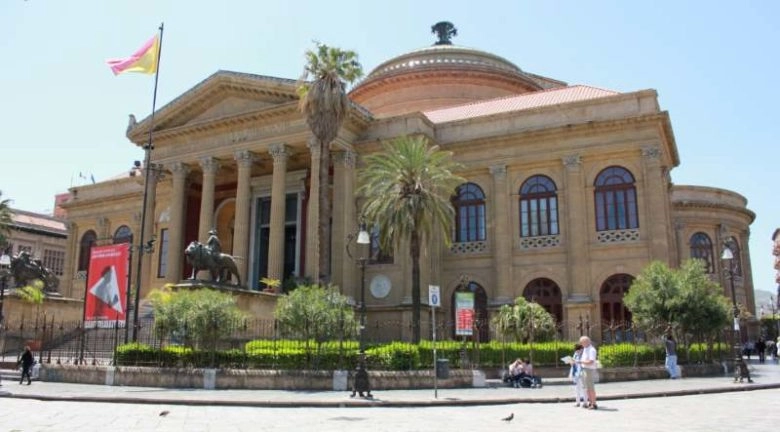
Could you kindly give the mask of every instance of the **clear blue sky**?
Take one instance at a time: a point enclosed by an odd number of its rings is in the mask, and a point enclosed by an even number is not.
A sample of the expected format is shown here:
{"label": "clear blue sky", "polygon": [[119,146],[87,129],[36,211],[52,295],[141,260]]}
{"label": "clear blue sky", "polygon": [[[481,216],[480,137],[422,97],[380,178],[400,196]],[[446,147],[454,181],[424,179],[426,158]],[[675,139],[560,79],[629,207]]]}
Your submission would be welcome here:
{"label": "clear blue sky", "polygon": [[621,91],[656,88],[662,108],[670,112],[682,164],[671,172],[674,183],[728,188],[745,196],[757,217],[751,228],[751,249],[755,288],[776,291],[770,237],[780,222],[776,179],[769,176],[780,159],[778,110],[780,66],[778,56],[780,2],[649,1],[449,1],[421,0],[365,1],[321,1],[231,0],[215,1],[117,0],[0,0],[0,191],[19,209],[47,212],[53,208],[53,195],[79,183],[78,172],[103,180],[130,168],[133,161],[144,155],[123,136],[130,112],[140,119],[150,114],[153,77],[133,73],[114,77],[103,60],[128,55],[154,34],[161,21],[165,26],[157,106],[161,106],[220,69],[297,79],[302,70],[303,53],[314,40],[357,51],[367,71],[389,57],[432,44],[431,24],[448,19],[458,27],[457,44],[489,51],[507,58],[525,70],[576,84],[585,84]]}

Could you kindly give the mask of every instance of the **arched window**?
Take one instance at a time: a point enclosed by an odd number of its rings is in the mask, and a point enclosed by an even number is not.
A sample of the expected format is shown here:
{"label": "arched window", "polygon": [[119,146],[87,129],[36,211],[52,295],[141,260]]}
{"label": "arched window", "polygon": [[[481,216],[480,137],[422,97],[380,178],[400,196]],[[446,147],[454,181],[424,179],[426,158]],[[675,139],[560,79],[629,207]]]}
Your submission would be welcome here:
{"label": "arched window", "polygon": [[89,266],[90,258],[90,253],[91,247],[95,245],[97,238],[96,233],[92,230],[87,230],[82,236],[79,247],[78,271],[87,271]]}
{"label": "arched window", "polygon": [[118,244],[127,243],[132,244],[133,240],[133,234],[130,228],[125,225],[121,225],[115,232],[113,238],[113,244]]}
{"label": "arched window", "polygon": [[481,188],[477,185],[473,183],[465,183],[457,188],[452,203],[455,210],[455,237],[454,241],[458,243],[465,242],[484,241],[486,237],[485,208],[485,196]]}
{"label": "arched window", "polygon": [[617,166],[613,166],[603,170],[597,177],[595,183],[595,206],[597,231],[604,231],[630,229],[638,228],[638,218],[635,180],[632,174],[624,168]]}
{"label": "arched window", "polygon": [[559,234],[556,185],[549,177],[537,175],[526,180],[520,188],[520,237],[529,237],[555,235]]}
{"label": "arched window", "polygon": [[706,234],[702,232],[697,232],[690,238],[690,254],[692,259],[699,259],[704,262],[707,273],[714,273],[713,246],[710,237]]}
{"label": "arched window", "polygon": [[558,323],[563,322],[562,305],[562,300],[561,291],[557,284],[551,280],[546,278],[538,278],[528,283],[523,292],[523,297],[530,302],[534,302],[540,305],[549,313],[553,316]]}
{"label": "arched window", "polygon": [[452,336],[456,339],[460,339],[464,336],[456,335],[456,327],[456,298],[458,292],[468,292],[473,294],[474,301],[473,332],[471,339],[476,341],[478,337],[479,342],[485,342],[489,341],[490,333],[487,305],[487,295],[485,289],[474,281],[470,281],[464,285],[459,286],[452,294],[451,302]]}
{"label": "arched window", "polygon": [[623,305],[623,297],[628,291],[634,279],[631,275],[625,274],[618,274],[610,277],[603,283],[600,291],[601,315],[602,322],[606,325],[610,325],[610,323],[629,323],[632,319],[631,312]]}
{"label": "arched window", "polygon": [[601,315],[602,325],[602,342],[621,342],[633,339],[632,318],[632,313],[623,305],[623,298],[628,291],[635,277],[627,274],[617,274],[608,278],[602,285],[600,292]]}
{"label": "arched window", "polygon": [[735,276],[742,276],[742,272],[741,251],[739,244],[737,240],[734,236],[729,236],[726,241],[726,246],[730,247],[733,255],[733,259],[732,268]]}

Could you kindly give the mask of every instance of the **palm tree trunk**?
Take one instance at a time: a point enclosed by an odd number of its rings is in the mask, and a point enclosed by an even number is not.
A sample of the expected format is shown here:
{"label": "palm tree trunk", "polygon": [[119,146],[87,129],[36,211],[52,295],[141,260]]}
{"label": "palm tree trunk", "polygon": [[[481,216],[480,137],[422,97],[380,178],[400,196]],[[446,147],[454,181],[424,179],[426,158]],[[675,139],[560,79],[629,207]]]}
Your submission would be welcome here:
{"label": "palm tree trunk", "polygon": [[412,309],[412,342],[416,344],[420,342],[421,335],[420,326],[421,314],[420,291],[420,240],[416,229],[411,232],[410,250],[412,259]]}
{"label": "palm tree trunk", "polygon": [[318,237],[319,259],[319,283],[324,286],[330,282],[330,188],[329,180],[330,156],[329,142],[320,140],[320,162],[319,173],[319,216]]}

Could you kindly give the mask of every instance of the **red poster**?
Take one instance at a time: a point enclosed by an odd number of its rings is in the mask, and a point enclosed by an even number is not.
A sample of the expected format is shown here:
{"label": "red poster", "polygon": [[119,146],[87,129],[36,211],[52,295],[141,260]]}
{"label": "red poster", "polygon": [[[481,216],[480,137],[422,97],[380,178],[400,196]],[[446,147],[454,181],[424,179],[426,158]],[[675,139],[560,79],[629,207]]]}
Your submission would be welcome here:
{"label": "red poster", "polygon": [[116,323],[121,327],[125,326],[126,315],[127,281],[129,260],[129,244],[116,244],[118,245],[100,246],[92,247],[88,272],[85,302],[85,328],[104,327],[113,327]]}

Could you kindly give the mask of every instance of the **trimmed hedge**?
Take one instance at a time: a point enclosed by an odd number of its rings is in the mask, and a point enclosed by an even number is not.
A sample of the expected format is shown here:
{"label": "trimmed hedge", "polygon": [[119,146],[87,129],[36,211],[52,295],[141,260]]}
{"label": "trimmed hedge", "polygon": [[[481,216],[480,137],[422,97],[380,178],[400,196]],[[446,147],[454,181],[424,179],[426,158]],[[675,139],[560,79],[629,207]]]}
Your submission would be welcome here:
{"label": "trimmed hedge", "polygon": [[[359,345],[357,341],[328,341],[318,345],[315,341],[267,340],[253,340],[245,344],[244,348],[219,351],[198,350],[180,346],[167,346],[159,350],[140,343],[125,344],[117,348],[116,365],[153,365],[169,367],[269,368],[294,370],[305,369],[327,370],[355,369],[358,359]],[[554,366],[565,367],[559,359],[573,352],[574,342],[557,341],[527,344],[492,341],[478,345],[456,341],[437,341],[435,345],[438,359],[448,359],[451,368],[463,368],[470,367],[463,360],[474,363],[485,369],[493,368],[503,369],[516,358],[532,359],[535,366]],[[396,342],[366,347],[366,361],[370,370],[414,370],[432,368],[434,343],[425,340],[416,345],[404,342]],[[664,360],[664,348],[659,345],[620,343],[599,346],[599,358],[604,367],[621,367],[654,364],[662,364]],[[687,353],[682,346],[678,351],[679,362],[704,362],[712,358],[716,359],[730,356],[730,348],[727,344],[714,345],[710,354],[705,344],[692,344]]]}

